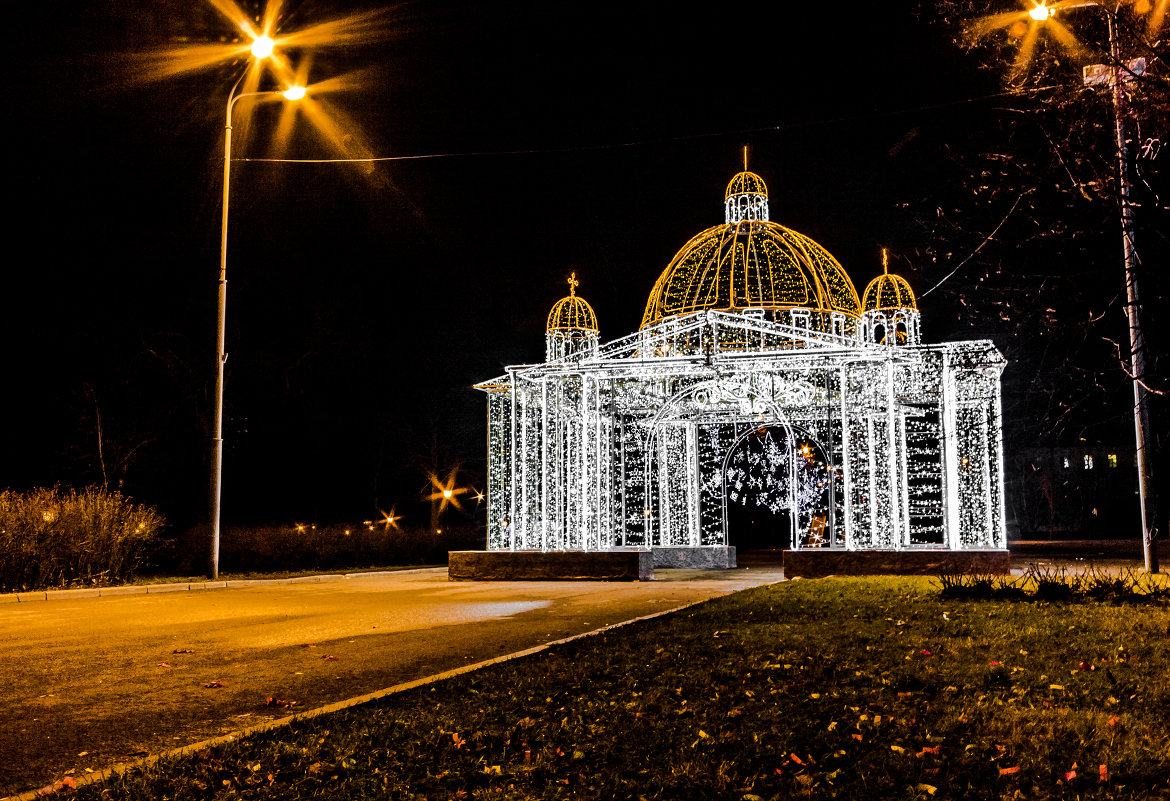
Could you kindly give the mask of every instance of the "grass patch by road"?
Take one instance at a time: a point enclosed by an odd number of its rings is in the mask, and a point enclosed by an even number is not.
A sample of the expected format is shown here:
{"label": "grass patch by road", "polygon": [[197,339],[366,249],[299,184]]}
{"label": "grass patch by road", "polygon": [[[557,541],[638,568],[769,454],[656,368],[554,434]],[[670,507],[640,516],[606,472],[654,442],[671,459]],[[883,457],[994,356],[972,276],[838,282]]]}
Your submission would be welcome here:
{"label": "grass patch by road", "polygon": [[148,768],[109,783],[80,788],[80,798],[296,798],[509,799],[534,798],[663,799],[884,798],[1170,798],[1170,608],[1163,604],[1136,606],[944,599],[929,578],[832,578],[759,588],[406,693]]}

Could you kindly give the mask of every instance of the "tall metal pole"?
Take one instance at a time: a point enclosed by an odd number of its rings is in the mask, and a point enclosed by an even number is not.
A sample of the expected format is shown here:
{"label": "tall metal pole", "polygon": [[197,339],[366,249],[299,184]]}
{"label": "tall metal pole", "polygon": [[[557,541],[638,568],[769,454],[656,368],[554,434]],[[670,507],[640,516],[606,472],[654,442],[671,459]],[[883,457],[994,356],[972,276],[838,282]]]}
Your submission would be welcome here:
{"label": "tall metal pole", "polygon": [[1140,307],[1136,269],[1137,259],[1134,235],[1133,210],[1130,200],[1129,163],[1125,127],[1126,104],[1122,63],[1116,33],[1116,8],[1111,14],[1107,12],[1116,143],[1119,204],[1122,233],[1130,351],[1130,368],[1133,382],[1136,455],[1145,569],[1153,574],[1159,572],[1158,558],[1153,538],[1154,534],[1149,512],[1149,489],[1151,474],[1149,462],[1149,428],[1147,392],[1143,383],[1145,375],[1144,354],[1144,340],[1140,325]]}
{"label": "tall metal pole", "polygon": [[230,92],[226,108],[224,165],[223,173],[220,263],[218,285],[217,339],[215,398],[212,439],[210,497],[211,541],[210,546],[209,575],[212,580],[218,578],[219,566],[223,439],[223,413],[224,367],[227,356],[225,349],[226,297],[227,290],[226,269],[228,233],[232,128],[232,115],[235,103],[244,97],[280,95],[279,91],[236,93],[245,75],[241,75]]}
{"label": "tall metal pole", "polygon": [[215,386],[215,403],[212,437],[210,496],[211,541],[210,548],[209,576],[213,580],[218,578],[219,562],[222,462],[223,440],[222,435],[225,350],[226,295],[227,289],[226,272],[230,187],[231,143],[232,135],[231,114],[236,99],[234,95],[242,80],[242,75],[230,92],[226,111],[222,196],[221,247],[218,286],[216,377]]}

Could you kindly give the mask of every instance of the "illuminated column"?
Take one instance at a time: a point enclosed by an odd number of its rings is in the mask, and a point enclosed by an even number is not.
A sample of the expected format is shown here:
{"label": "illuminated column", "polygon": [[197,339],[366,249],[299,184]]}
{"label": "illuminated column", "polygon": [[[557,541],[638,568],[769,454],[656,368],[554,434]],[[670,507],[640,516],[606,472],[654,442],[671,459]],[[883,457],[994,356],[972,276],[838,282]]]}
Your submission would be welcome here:
{"label": "illuminated column", "polygon": [[602,399],[602,381],[599,376],[595,381],[594,408],[594,440],[596,457],[594,467],[594,487],[593,494],[595,509],[593,526],[594,548],[608,550],[608,542],[603,542],[605,510],[608,506],[607,495],[603,494],[606,458],[608,451],[608,440],[603,438],[603,423],[601,411]]}
{"label": "illuminated column", "polygon": [[658,455],[659,516],[658,545],[667,545],[672,543],[672,524],[670,504],[668,450],[667,424],[660,423],[657,430],[656,444]]}
{"label": "illuminated column", "polygon": [[552,540],[549,546],[551,551],[561,551],[563,546],[562,531],[565,521],[565,422],[560,396],[565,392],[564,377],[557,377],[556,384],[553,384],[552,405],[550,411],[552,415],[552,451],[553,455],[552,470]]}
{"label": "illuminated column", "polygon": [[591,458],[591,435],[592,428],[589,414],[590,402],[590,377],[582,372],[581,379],[581,389],[579,401],[580,409],[580,456],[579,499],[580,518],[578,527],[580,532],[580,550],[589,551],[589,534],[591,529],[593,500],[589,491],[591,485],[590,476]]}
{"label": "illuminated column", "polygon": [[509,480],[510,488],[509,497],[508,545],[509,550],[515,550],[516,515],[517,511],[516,502],[517,458],[516,447],[517,443],[516,428],[517,398],[517,387],[515,370],[509,370],[510,387],[509,391],[511,412],[509,421],[511,446],[510,451],[510,463]]}
{"label": "illuminated column", "polygon": [[693,548],[701,544],[700,533],[700,501],[699,460],[696,423],[688,421],[685,428],[686,442],[687,497],[688,505],[689,543]]}
{"label": "illuminated column", "polygon": [[992,412],[988,403],[982,403],[980,413],[981,468],[982,481],[983,485],[985,529],[981,544],[990,545],[995,538],[994,521],[993,492],[991,484],[991,472],[990,463],[992,455],[991,443],[989,436],[988,415]]}
{"label": "illuminated column", "polygon": [[840,369],[840,408],[841,444],[840,467],[842,474],[842,491],[844,495],[844,535],[845,547],[849,550],[855,549],[852,507],[852,488],[849,446],[850,440],[850,421],[848,412],[847,393],[848,382],[846,365],[842,365]]}
{"label": "illuminated column", "polygon": [[997,377],[996,388],[993,403],[994,424],[993,428],[994,446],[996,457],[996,469],[994,474],[996,501],[998,512],[998,526],[992,533],[991,545],[996,548],[1006,548],[1006,520],[1002,428],[1002,393],[1001,384]]}
{"label": "illuminated column", "polygon": [[795,437],[795,433],[790,426],[785,425],[789,459],[788,498],[791,526],[791,547],[797,550],[800,546],[801,538],[801,525],[798,502],[797,483],[797,451]]}
{"label": "illuminated column", "polygon": [[875,434],[873,417],[872,413],[865,413],[867,438],[868,476],[869,490],[867,508],[869,519],[869,541],[867,547],[876,547],[877,539],[877,517],[875,445]]}
{"label": "illuminated column", "polygon": [[958,486],[959,485],[955,409],[955,393],[953,369],[950,363],[949,353],[944,351],[942,355],[942,401],[941,418],[943,433],[942,447],[945,541],[948,548],[955,549],[962,547],[960,532]]}
{"label": "illuminated column", "polygon": [[627,471],[626,424],[626,416],[622,413],[618,422],[619,454],[620,458],[617,475],[619,480],[620,504],[619,512],[620,516],[620,543],[622,547],[626,547],[628,543],[628,523],[627,490],[629,477]]}
{"label": "illuminated column", "polygon": [[893,361],[887,359],[885,367],[887,404],[887,451],[886,468],[888,473],[890,544],[897,548],[900,537],[900,503],[899,478],[897,472],[897,440],[896,409],[894,392]]}
{"label": "illuminated column", "polygon": [[520,428],[520,439],[521,457],[519,461],[520,471],[520,516],[514,523],[514,530],[519,535],[521,549],[529,548],[529,531],[531,519],[531,511],[529,501],[529,488],[530,478],[529,474],[531,455],[531,451],[529,447],[529,423],[528,392],[521,383],[518,389],[518,406],[521,417]]}
{"label": "illuminated column", "polygon": [[548,551],[548,530],[550,509],[548,498],[550,481],[549,456],[551,445],[549,438],[549,398],[548,385],[551,378],[546,375],[542,378],[541,387],[542,408],[541,417],[541,457],[542,463],[540,541],[541,551]]}

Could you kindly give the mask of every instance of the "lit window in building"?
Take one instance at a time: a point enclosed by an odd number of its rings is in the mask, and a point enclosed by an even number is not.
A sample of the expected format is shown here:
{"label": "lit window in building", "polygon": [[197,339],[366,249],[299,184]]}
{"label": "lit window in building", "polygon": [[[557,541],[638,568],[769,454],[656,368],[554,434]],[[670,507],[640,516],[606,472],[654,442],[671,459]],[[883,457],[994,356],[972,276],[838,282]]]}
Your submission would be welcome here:
{"label": "lit window in building", "polygon": [[1093,464],[1093,457],[1089,454],[1085,454],[1083,458],[1083,464],[1085,470],[1092,470],[1094,465]]}
{"label": "lit window in building", "polygon": [[1108,462],[1108,466],[1111,468],[1116,468],[1118,465],[1118,458],[1116,454],[1108,454],[1107,458]]}
{"label": "lit window in building", "polygon": [[1063,467],[1067,470],[1070,466],[1069,459],[1066,457],[1064,457],[1063,462]]}

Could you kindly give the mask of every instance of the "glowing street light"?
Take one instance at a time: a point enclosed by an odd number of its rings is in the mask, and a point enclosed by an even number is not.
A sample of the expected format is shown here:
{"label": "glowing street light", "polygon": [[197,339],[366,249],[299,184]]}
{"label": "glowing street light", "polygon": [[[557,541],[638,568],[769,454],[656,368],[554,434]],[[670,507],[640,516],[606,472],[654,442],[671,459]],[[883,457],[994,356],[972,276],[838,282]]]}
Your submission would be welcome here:
{"label": "glowing street light", "polygon": [[[226,265],[228,233],[232,128],[232,114],[236,103],[246,97],[269,97],[280,96],[293,101],[303,98],[306,92],[303,86],[294,86],[284,91],[237,92],[247,74],[247,69],[231,89],[226,108],[224,166],[223,176],[220,267],[218,285],[217,344],[215,399],[212,445],[211,508],[210,512],[212,531],[209,575],[213,579],[218,577],[219,557],[223,438],[223,404],[225,352],[226,292]],[[254,40],[251,52],[258,61],[272,56],[274,44],[272,38],[260,36]]]}
{"label": "glowing street light", "polygon": [[265,35],[256,37],[251,47],[251,53],[257,60],[262,60],[270,56],[273,52],[275,44],[271,38]]}
{"label": "glowing street light", "polygon": [[1041,4],[1034,7],[1028,12],[1031,19],[1040,22],[1045,21],[1055,13],[1054,9],[1043,4]]}

